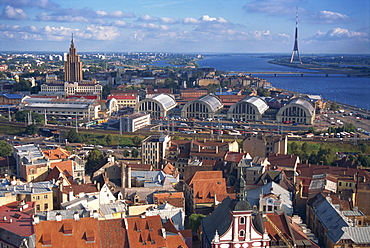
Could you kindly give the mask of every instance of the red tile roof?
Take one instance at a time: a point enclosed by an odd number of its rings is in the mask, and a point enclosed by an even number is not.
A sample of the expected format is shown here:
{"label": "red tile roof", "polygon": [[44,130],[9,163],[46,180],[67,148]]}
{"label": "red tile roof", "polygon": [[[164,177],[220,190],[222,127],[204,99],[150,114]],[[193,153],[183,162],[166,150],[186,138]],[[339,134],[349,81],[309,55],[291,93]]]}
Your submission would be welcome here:
{"label": "red tile roof", "polygon": [[82,218],[77,221],[73,219],[66,219],[59,221],[42,221],[34,226],[36,234],[36,247],[42,247],[50,243],[54,247],[71,247],[72,244],[75,247],[100,247],[100,238],[98,228],[98,219],[90,218]]}
{"label": "red tile roof", "polygon": [[97,185],[91,184],[79,184],[77,185],[73,185],[63,186],[62,193],[67,194],[72,191],[73,191],[73,195],[77,195],[80,193],[92,193],[97,192],[99,191],[97,187]]}
{"label": "red tile roof", "polygon": [[124,219],[111,219],[109,220],[99,220],[99,233],[101,241],[101,248],[129,248],[129,246],[127,238],[127,231],[125,226]]}
{"label": "red tile roof", "polygon": [[43,154],[50,160],[67,159],[71,154],[71,152],[66,150],[59,147],[57,149],[47,150],[43,150]]}
{"label": "red tile roof", "polygon": [[276,166],[288,168],[292,168],[293,169],[299,162],[299,157],[295,155],[288,155],[282,154],[270,153],[268,156],[268,160],[270,163],[270,165],[271,167]]}
{"label": "red tile roof", "polygon": [[109,100],[115,98],[117,100],[136,100],[136,95],[134,94],[124,94],[118,95],[118,94],[116,95],[110,95],[106,98]]}
{"label": "red tile roof", "polygon": [[230,151],[226,153],[224,161],[230,162],[239,163],[246,154],[247,153],[236,152],[232,152]]}
{"label": "red tile roof", "polygon": [[60,179],[62,172],[62,177],[64,177],[64,179],[72,185],[76,184],[73,180],[73,176],[66,171],[62,171],[58,166],[54,166],[54,168],[49,172],[47,176],[44,180],[45,181],[56,180],[56,181]]}
{"label": "red tile roof", "polygon": [[51,168],[54,168],[56,166],[61,170],[64,172],[66,172],[70,175],[73,175],[73,165],[74,161],[70,160],[66,160],[68,161],[64,161],[52,163],[50,165]]}
{"label": "red tile roof", "polygon": [[192,178],[189,179],[188,182],[189,187],[193,189],[193,195],[196,203],[213,203],[215,195],[220,194],[226,194],[226,180],[222,176],[222,171],[197,171]]}
{"label": "red tile roof", "polygon": [[185,207],[185,200],[183,192],[175,192],[171,193],[154,193],[153,196],[153,201],[158,205],[160,205],[166,203],[166,202],[172,205],[173,206],[183,208]]}
{"label": "red tile roof", "polygon": [[301,177],[311,178],[313,176],[311,175],[324,174],[329,174],[343,176],[355,178],[354,177],[358,171],[358,175],[367,181],[370,181],[370,173],[365,170],[358,169],[352,168],[348,168],[332,166],[319,165],[303,164],[298,164],[296,170],[300,176]]}
{"label": "red tile roof", "polygon": [[286,239],[287,242],[293,242],[289,245],[296,244],[301,245],[303,240],[306,245],[309,242],[313,248],[318,248],[320,247],[310,240],[303,232],[299,226],[292,222],[291,218],[283,214],[268,213],[266,216],[266,220],[264,223],[267,232],[272,239],[277,240],[282,240]]}
{"label": "red tile roof", "polygon": [[179,235],[163,235],[164,227],[162,230],[162,224],[160,216],[156,215],[157,216],[149,216],[131,217],[127,218],[128,239],[130,247],[146,247],[150,248],[165,247],[170,248],[187,247],[185,243]]}
{"label": "red tile roof", "polygon": [[[21,236],[28,237],[34,234],[34,229],[32,223],[32,217],[31,215],[34,211],[35,206],[35,202],[28,202],[24,205],[17,201],[4,205],[0,207],[0,233],[2,228],[3,229]],[[19,211],[19,206],[26,207],[21,211]]]}

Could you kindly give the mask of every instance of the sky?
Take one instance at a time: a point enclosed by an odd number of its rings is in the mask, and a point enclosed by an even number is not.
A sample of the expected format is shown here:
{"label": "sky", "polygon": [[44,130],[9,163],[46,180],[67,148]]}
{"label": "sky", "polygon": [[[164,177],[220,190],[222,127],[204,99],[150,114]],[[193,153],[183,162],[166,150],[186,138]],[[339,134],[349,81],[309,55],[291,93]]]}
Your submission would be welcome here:
{"label": "sky", "polygon": [[72,34],[78,52],[155,52],[190,53],[291,53],[293,49],[297,9],[298,11],[298,46],[301,54],[370,54],[370,0],[198,0],[41,0],[0,0],[0,51],[39,51],[68,52]]}

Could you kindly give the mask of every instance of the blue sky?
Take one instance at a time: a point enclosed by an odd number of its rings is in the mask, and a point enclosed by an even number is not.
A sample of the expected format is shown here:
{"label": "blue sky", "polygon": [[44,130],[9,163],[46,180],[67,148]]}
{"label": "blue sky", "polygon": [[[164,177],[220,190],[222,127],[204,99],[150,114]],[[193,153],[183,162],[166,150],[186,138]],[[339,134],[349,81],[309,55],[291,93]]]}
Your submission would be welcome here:
{"label": "blue sky", "polygon": [[101,0],[0,0],[0,50],[5,51],[50,51],[67,52],[73,32],[78,52],[164,52],[187,53],[225,53],[229,52],[248,53],[291,53],[293,47],[296,11],[298,6],[299,18],[299,49],[302,54],[333,53],[340,54],[370,54],[370,0],[198,0]]}

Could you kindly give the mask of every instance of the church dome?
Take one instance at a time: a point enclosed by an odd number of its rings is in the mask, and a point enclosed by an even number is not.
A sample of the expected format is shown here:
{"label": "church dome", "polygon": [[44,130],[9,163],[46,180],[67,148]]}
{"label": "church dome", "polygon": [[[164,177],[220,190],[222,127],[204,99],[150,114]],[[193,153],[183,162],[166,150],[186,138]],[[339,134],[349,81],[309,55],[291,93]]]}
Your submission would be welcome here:
{"label": "church dome", "polygon": [[234,211],[247,211],[252,210],[252,208],[249,202],[245,200],[237,201],[239,200],[232,200],[230,204],[230,208]]}

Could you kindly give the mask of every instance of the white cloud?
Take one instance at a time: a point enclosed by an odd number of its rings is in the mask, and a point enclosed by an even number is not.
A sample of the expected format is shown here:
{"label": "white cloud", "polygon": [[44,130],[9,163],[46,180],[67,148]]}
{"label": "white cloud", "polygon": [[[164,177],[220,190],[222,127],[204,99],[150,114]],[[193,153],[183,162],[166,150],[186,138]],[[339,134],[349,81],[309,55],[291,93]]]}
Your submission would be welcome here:
{"label": "white cloud", "polygon": [[149,30],[160,30],[164,31],[169,30],[169,27],[165,25],[159,25],[152,23],[140,23],[142,24],[137,24],[136,27],[137,27]]}
{"label": "white cloud", "polygon": [[113,22],[112,23],[113,26],[117,26],[122,27],[127,26],[127,23],[125,21],[121,20],[117,20]]}
{"label": "white cloud", "polygon": [[60,6],[59,5],[48,0],[0,0],[0,3],[5,4],[9,4],[13,6],[25,8],[26,7],[38,7],[38,8],[51,10],[56,9]]}
{"label": "white cloud", "polygon": [[287,38],[291,38],[291,36],[287,34],[278,34],[278,36]]}
{"label": "white cloud", "polygon": [[141,15],[137,20],[137,21],[142,22],[157,22],[165,24],[171,24],[178,23],[178,21],[176,19],[168,17],[159,17],[161,18],[151,16],[149,15]]}
{"label": "white cloud", "polygon": [[229,22],[224,19],[225,18],[220,17],[214,18],[216,17],[211,17],[207,15],[203,15],[200,19],[201,21],[208,22],[214,22],[225,23]]}
{"label": "white cloud", "polygon": [[299,4],[300,0],[252,0],[243,7],[246,11],[251,13],[255,12],[273,14],[281,15],[282,14],[291,14],[295,12],[296,8]]}
{"label": "white cloud", "polygon": [[2,18],[6,19],[17,20],[23,20],[28,19],[28,17],[27,13],[25,13],[23,9],[17,8],[15,8],[9,5],[5,7],[2,12]]}
{"label": "white cloud", "polygon": [[44,21],[51,22],[49,21],[58,22],[89,22],[89,19],[86,18],[82,16],[61,15],[50,15],[47,13],[43,12],[38,15],[37,16],[37,20],[40,21]]}
{"label": "white cloud", "polygon": [[97,10],[99,11],[96,11],[97,16],[103,18],[117,18],[130,17],[134,17],[135,15],[131,13],[128,13],[120,11],[107,12],[102,10]]}
{"label": "white cloud", "polygon": [[110,26],[92,25],[88,25],[86,28],[84,36],[87,38],[90,38],[96,40],[113,40],[119,37],[120,33],[117,28],[118,27]]}
{"label": "white cloud", "polygon": [[270,31],[268,30],[264,31],[250,31],[249,34],[252,38],[253,37],[259,39],[265,36],[269,36],[270,35]]}
{"label": "white cloud", "polygon": [[326,40],[330,41],[343,40],[360,40],[364,41],[369,40],[369,34],[363,32],[351,31],[347,29],[339,28],[335,28],[326,32],[317,31],[316,35],[312,38],[315,40]]}
{"label": "white cloud", "polygon": [[186,24],[196,24],[201,22],[197,19],[189,17],[184,17],[186,18],[183,18],[182,22]]}
{"label": "white cloud", "polygon": [[330,11],[322,10],[324,11],[320,11],[313,14],[311,18],[313,22],[318,23],[332,23],[347,22],[351,20],[351,18],[346,15],[343,14]]}

